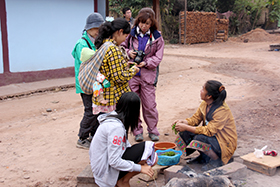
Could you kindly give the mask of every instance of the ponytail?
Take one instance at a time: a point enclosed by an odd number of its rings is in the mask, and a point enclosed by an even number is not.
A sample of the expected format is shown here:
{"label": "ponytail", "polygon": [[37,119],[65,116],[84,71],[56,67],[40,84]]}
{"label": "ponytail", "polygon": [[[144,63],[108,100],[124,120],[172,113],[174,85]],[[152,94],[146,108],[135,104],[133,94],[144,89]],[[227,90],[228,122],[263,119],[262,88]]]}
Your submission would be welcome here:
{"label": "ponytail", "polygon": [[223,105],[223,103],[226,98],[227,94],[224,86],[220,82],[213,80],[208,80],[205,85],[205,88],[207,92],[207,95],[211,95],[213,99],[212,105],[209,111],[206,116],[207,121],[211,121],[213,118],[213,114],[216,109]]}
{"label": "ponytail", "polygon": [[108,21],[101,25],[99,29],[99,33],[95,40],[95,43],[94,43],[97,49],[99,49],[103,43],[104,39],[112,38],[113,34],[117,31],[121,29],[123,29],[123,33],[125,34],[129,34],[131,29],[130,26],[130,24],[123,18],[117,18],[111,22],[108,22]]}
{"label": "ponytail", "polygon": [[102,44],[103,44],[103,40],[107,38],[110,38],[115,31],[113,29],[112,22],[108,22],[108,21],[106,22],[100,26],[99,31],[99,33],[95,40],[95,43],[94,43],[97,49],[99,49]]}

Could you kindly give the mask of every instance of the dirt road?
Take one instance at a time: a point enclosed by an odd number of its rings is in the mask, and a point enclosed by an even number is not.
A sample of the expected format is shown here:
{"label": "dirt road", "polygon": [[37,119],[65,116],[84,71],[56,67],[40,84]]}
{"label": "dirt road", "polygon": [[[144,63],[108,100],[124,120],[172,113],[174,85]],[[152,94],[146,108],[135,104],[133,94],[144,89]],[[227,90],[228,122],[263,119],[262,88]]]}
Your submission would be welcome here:
{"label": "dirt road", "polygon": [[[182,46],[178,45],[166,45],[164,59],[160,66],[160,75],[157,90],[157,101],[159,113],[159,121],[160,141],[173,141],[175,136],[171,131],[170,125],[174,120],[189,117],[195,112],[200,103],[199,91],[206,80],[213,79],[219,80],[225,85],[228,95],[226,100],[232,111],[236,121],[238,136],[238,147],[235,153],[241,156],[254,151],[254,148],[260,148],[267,144],[269,149],[275,149],[280,151],[279,125],[280,115],[279,111],[280,107],[280,76],[280,52],[268,52],[270,42],[254,42],[244,43],[228,41],[224,43],[213,43]],[[76,177],[89,163],[88,151],[76,148],[77,135],[83,112],[83,107],[80,96],[76,94],[74,87],[65,91],[51,92],[45,92],[24,97],[5,100],[0,102],[0,186],[9,186],[13,187],[22,186],[76,186]],[[244,186],[277,186],[280,182],[280,174],[279,169],[275,176],[269,177],[249,170]],[[130,134],[129,141],[134,144],[133,138]],[[145,132],[144,140],[150,140]],[[45,112],[49,107],[53,112]],[[131,185],[136,187],[145,183]],[[163,134],[169,132],[169,137]],[[150,186],[155,185],[151,182]]]}

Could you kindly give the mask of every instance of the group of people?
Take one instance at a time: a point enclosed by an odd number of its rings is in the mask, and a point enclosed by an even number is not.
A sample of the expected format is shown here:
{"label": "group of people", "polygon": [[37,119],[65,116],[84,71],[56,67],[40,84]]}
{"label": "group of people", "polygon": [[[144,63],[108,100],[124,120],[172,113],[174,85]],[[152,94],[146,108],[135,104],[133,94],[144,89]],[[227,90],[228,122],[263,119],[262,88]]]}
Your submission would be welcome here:
{"label": "group of people", "polygon": [[[80,123],[79,138],[76,145],[78,148],[89,149],[91,167],[96,183],[100,186],[129,186],[129,180],[135,175],[141,172],[152,177],[154,173],[152,166],[157,163],[157,155],[154,149],[154,141],[159,141],[159,132],[157,128],[158,120],[158,114],[155,94],[159,70],[159,65],[163,57],[164,41],[156,21],[154,11],[147,7],[140,10],[135,20],[131,16],[131,11],[128,7],[123,10],[124,18],[116,18],[111,22],[105,21],[99,13],[93,13],[88,16],[82,36],[77,42],[72,52],[75,62],[76,93],[80,94],[84,105],[84,115]],[[185,120],[177,120],[172,124],[179,133],[175,141],[179,147],[188,155],[196,150],[201,154],[195,159],[189,160],[188,163],[195,162],[211,164],[217,166],[228,163],[236,149],[237,137],[234,120],[230,110],[225,102],[226,94],[225,87],[218,81],[210,80],[203,85],[200,96],[203,101],[197,111],[192,117]],[[95,66],[95,79],[88,81],[92,88],[92,92],[87,94],[80,83],[81,70],[87,62]],[[153,141],[144,141],[142,122],[140,118],[140,107],[142,107],[142,115],[147,127],[149,138]],[[133,133],[136,142],[142,142],[131,146],[128,140],[128,132]]]}

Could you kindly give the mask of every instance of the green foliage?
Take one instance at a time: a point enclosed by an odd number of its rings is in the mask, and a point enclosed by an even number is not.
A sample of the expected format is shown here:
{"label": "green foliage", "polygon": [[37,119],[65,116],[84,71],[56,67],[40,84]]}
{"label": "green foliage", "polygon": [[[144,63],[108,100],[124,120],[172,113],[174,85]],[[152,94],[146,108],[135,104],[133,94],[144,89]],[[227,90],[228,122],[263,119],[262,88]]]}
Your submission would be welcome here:
{"label": "green foliage", "polygon": [[272,23],[279,20],[280,18],[280,0],[235,0],[233,11],[236,15],[230,18],[230,30],[231,34],[241,34],[249,31],[256,28],[256,24],[258,21],[261,13],[264,9],[268,8],[269,12],[268,19],[267,21]]}
{"label": "green foliage", "polygon": [[[161,24],[162,30],[162,34],[165,40],[169,41],[171,39],[173,43],[178,37],[178,33],[179,27],[178,18],[179,17],[174,15],[173,11],[174,3],[178,0],[161,0],[160,3],[160,11],[162,26]],[[125,7],[130,7],[130,8],[132,12],[132,17],[134,17],[135,18],[138,14],[139,10],[143,8],[144,7],[152,7],[153,3],[153,1],[149,0],[132,0],[134,1],[128,0],[109,0],[109,10],[113,13],[117,15],[117,17],[121,17],[123,16],[122,9]]]}
{"label": "green foliage", "polygon": [[176,154],[176,153],[172,151],[167,151],[169,152],[166,152],[160,155],[161,156],[175,156]]}
{"label": "green foliage", "polygon": [[173,43],[176,41],[173,39],[177,39],[178,38],[179,26],[179,17],[177,16],[175,16],[175,14],[173,11],[174,5],[176,1],[177,0],[161,0],[160,3],[160,7],[162,26],[162,34],[165,40],[170,41],[168,42]]}
{"label": "green foliage", "polygon": [[144,7],[151,7],[152,5],[152,1],[148,0],[132,0],[134,1],[128,0],[109,0],[109,11],[113,12],[113,13],[117,14],[118,17],[122,17],[123,16],[122,9],[126,7],[129,7],[131,9],[132,13],[132,17],[136,17],[140,9]]}
{"label": "green foliage", "polygon": [[227,1],[223,0],[217,0],[216,4],[217,10],[218,12],[223,13],[229,11],[233,11],[235,0],[225,0]]}
{"label": "green foliage", "polygon": [[200,11],[211,12],[215,12],[216,10],[216,1],[218,0],[188,0],[188,10],[190,11],[194,10],[195,11]]}
{"label": "green foliage", "polygon": [[230,30],[231,34],[241,34],[249,31],[256,28],[256,24],[258,20],[263,9],[267,7],[267,2],[264,0],[235,0],[233,11],[235,14],[234,16],[230,18]]}
{"label": "green foliage", "polygon": [[267,5],[269,9],[269,21],[274,22],[280,20],[280,0],[269,0],[267,3]]}
{"label": "green foliage", "polygon": [[176,123],[172,125],[172,129],[176,135],[178,133],[179,132],[175,129]]}

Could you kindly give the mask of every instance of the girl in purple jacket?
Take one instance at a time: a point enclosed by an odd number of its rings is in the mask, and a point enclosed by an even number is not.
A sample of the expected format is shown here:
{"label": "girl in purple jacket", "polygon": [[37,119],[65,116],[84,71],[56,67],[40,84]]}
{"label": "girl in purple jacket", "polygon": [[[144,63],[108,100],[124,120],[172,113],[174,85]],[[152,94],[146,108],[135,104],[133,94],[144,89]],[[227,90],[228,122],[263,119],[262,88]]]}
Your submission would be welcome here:
{"label": "girl in purple jacket", "polygon": [[[163,38],[161,34],[157,29],[157,22],[156,22],[153,10],[149,8],[143,8],[139,13],[134,23],[134,27],[132,29],[130,34],[122,45],[126,48],[128,54],[131,60],[137,63],[137,67],[141,69],[129,82],[130,89],[138,94],[141,99],[142,107],[142,112],[143,118],[147,125],[147,129],[150,137],[152,141],[159,141],[159,133],[157,129],[158,117],[158,112],[156,108],[155,88],[157,83],[158,75],[158,67],[163,57],[164,46],[164,42]],[[142,122],[139,116],[138,126],[133,132],[136,141],[143,141],[143,131]]]}

